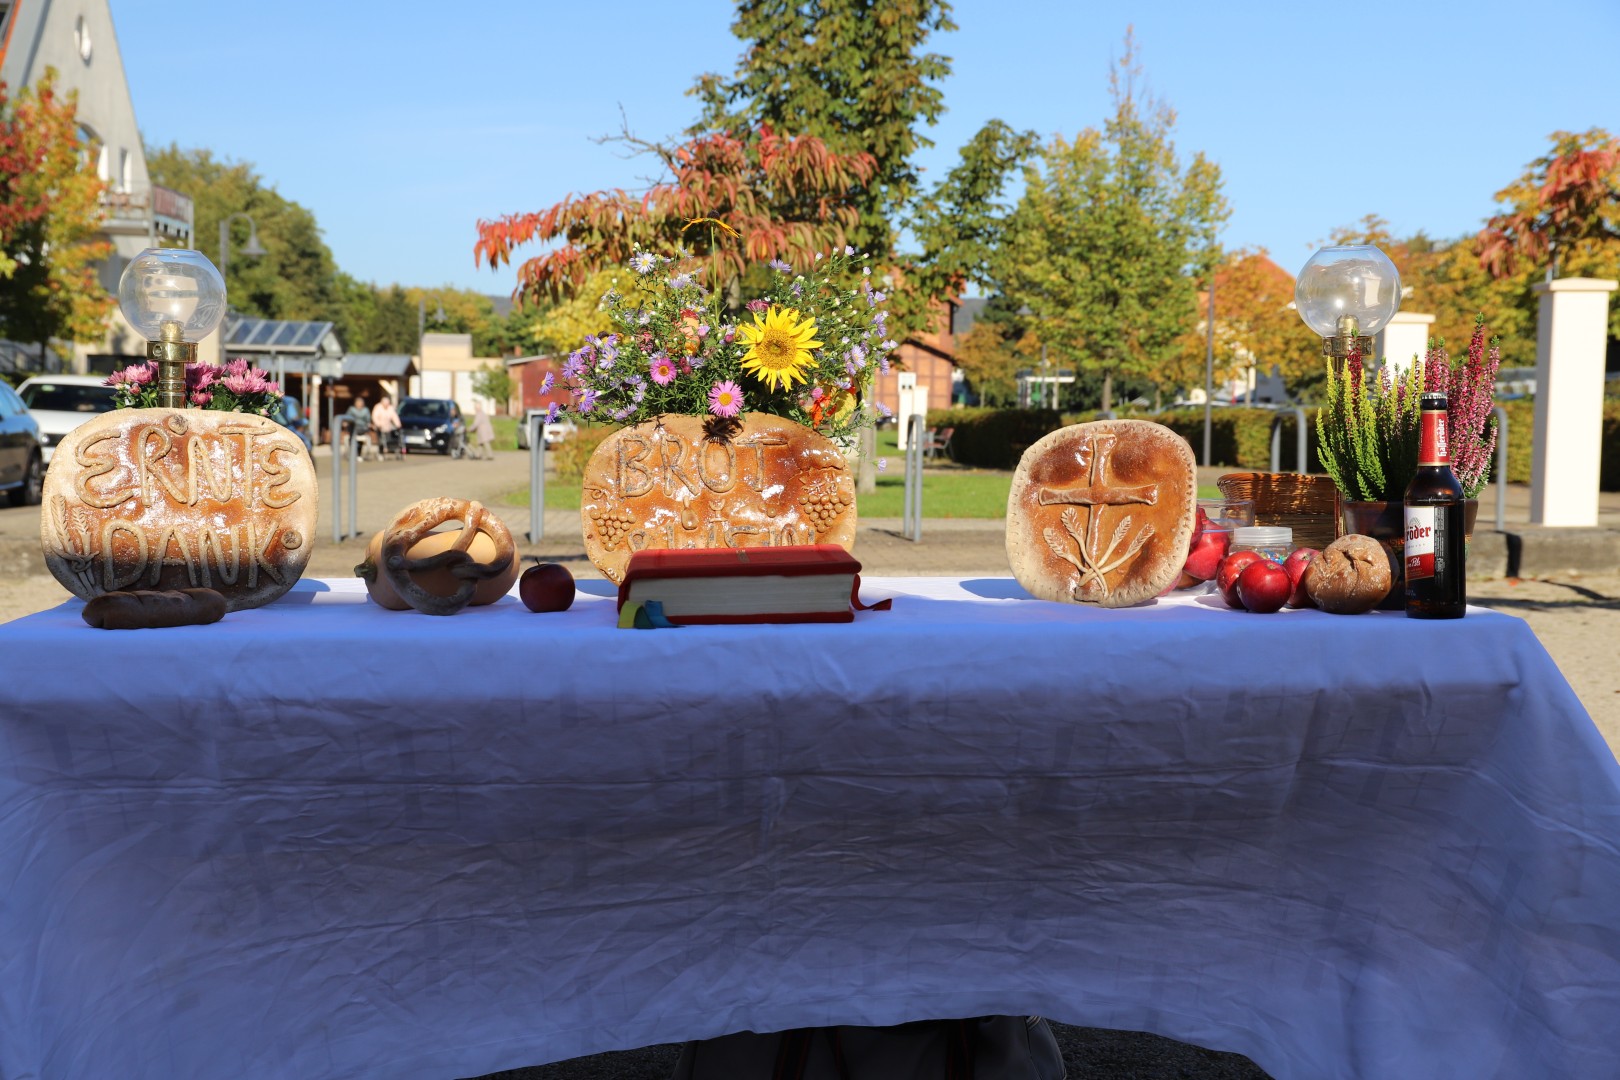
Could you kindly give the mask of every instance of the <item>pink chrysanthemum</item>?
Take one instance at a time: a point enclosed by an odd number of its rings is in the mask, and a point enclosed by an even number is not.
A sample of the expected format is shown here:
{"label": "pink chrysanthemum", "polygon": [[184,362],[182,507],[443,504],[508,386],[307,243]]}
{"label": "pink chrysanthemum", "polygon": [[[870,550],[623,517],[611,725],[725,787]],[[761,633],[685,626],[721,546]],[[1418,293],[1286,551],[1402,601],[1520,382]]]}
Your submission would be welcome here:
{"label": "pink chrysanthemum", "polygon": [[666,356],[656,356],[651,363],[649,373],[653,381],[659,385],[666,386],[676,378],[677,370],[673,362]]}
{"label": "pink chrysanthemum", "polygon": [[734,381],[725,380],[712,387],[709,394],[709,410],[713,415],[726,418],[735,417],[741,410],[743,403],[743,395],[741,389]]}

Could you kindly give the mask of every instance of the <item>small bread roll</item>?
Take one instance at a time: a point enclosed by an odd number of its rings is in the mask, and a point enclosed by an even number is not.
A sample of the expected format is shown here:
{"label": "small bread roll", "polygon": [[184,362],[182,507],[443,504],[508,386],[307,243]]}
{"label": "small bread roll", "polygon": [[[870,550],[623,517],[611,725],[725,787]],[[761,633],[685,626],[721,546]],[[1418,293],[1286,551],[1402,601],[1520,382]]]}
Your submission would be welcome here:
{"label": "small bread roll", "polygon": [[1321,610],[1335,614],[1360,614],[1371,610],[1383,601],[1391,589],[1393,579],[1389,555],[1378,541],[1366,535],[1349,534],[1334,541],[1314,560],[1306,572],[1304,580],[1307,595]]}
{"label": "small bread roll", "polygon": [[92,627],[111,630],[151,628],[204,624],[218,621],[226,614],[227,603],[223,595],[213,589],[189,588],[181,590],[139,590],[110,592],[89,600],[82,612],[83,620]]}

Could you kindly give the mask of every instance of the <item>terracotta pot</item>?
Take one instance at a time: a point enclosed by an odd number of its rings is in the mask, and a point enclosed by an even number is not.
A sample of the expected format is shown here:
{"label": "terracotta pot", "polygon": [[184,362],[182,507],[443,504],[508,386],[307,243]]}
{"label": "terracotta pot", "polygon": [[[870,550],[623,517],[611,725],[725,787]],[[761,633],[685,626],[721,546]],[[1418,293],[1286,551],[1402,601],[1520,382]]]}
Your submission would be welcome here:
{"label": "terracotta pot", "polygon": [[1389,556],[1392,574],[1392,586],[1384,601],[1378,605],[1380,610],[1404,610],[1404,592],[1403,556],[1404,540],[1404,505],[1400,502],[1343,500],[1342,513],[1344,533],[1365,535],[1377,540]]}
{"label": "terracotta pot", "polygon": [[[1390,555],[1393,583],[1389,594],[1379,606],[1380,610],[1405,610],[1404,579],[1404,505],[1400,502],[1343,500],[1342,505],[1343,532],[1370,536],[1378,541]],[[1465,543],[1471,542],[1478,511],[1478,499],[1469,499],[1464,505]]]}

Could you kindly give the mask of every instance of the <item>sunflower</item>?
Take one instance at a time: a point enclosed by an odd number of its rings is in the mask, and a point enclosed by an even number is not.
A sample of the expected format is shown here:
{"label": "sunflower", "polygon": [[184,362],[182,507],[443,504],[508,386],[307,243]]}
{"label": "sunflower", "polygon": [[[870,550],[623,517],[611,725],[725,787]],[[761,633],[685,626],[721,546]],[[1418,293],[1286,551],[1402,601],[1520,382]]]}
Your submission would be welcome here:
{"label": "sunflower", "polygon": [[748,347],[742,361],[743,369],[773,389],[789,387],[796,381],[806,382],[802,369],[811,365],[813,360],[810,350],[821,347],[822,343],[814,338],[817,331],[813,318],[804,318],[794,309],[773,306],[763,313],[755,312],[755,325],[744,324],[738,328]]}

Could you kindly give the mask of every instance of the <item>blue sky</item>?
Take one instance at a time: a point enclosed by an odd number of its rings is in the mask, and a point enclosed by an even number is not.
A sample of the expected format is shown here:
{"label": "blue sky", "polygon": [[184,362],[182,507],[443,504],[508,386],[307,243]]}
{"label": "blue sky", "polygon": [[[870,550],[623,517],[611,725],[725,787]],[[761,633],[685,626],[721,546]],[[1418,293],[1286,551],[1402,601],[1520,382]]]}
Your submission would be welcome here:
{"label": "blue sky", "polygon": [[[477,219],[546,207],[569,193],[642,184],[651,166],[595,139],[619,130],[621,108],[635,134],[654,139],[678,133],[697,113],[685,91],[701,71],[731,71],[742,46],[729,32],[733,6],[724,0],[584,4],[531,0],[284,1],[271,5],[199,0],[110,0],[138,119],[148,143],[210,148],[219,156],[252,162],[268,184],[313,211],[340,266],[362,280],[510,292],[514,274],[476,269],[471,257]],[[1281,265],[1295,271],[1330,230],[1376,212],[1401,235],[1420,229],[1440,238],[1472,233],[1493,210],[1493,195],[1546,150],[1550,132],[1603,126],[1620,133],[1620,87],[1611,57],[1620,35],[1620,1],[1564,0],[1555,5],[1486,2],[1321,4],[957,0],[957,31],[932,39],[930,48],[953,58],[954,73],[943,85],[948,112],[929,134],[938,145],[918,158],[930,179],[944,175],[961,144],[992,116],[1048,136],[1102,124],[1109,112],[1107,69],[1133,23],[1150,90],[1177,110],[1177,149],[1204,152],[1221,165],[1232,214],[1220,240],[1229,247],[1266,246]]]}

